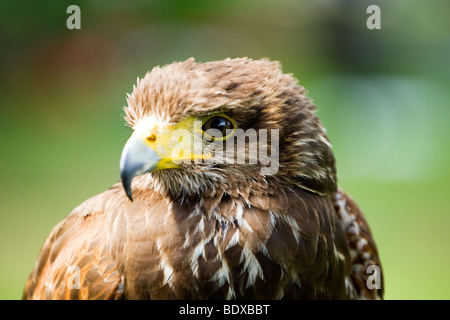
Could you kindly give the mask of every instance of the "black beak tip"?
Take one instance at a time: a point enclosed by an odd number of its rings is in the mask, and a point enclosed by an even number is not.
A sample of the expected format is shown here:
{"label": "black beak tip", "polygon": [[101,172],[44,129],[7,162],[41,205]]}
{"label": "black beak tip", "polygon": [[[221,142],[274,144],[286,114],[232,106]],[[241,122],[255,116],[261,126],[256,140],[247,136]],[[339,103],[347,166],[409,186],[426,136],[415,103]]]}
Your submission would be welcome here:
{"label": "black beak tip", "polygon": [[126,191],[127,196],[130,200],[132,202],[133,201],[131,189],[130,189]]}
{"label": "black beak tip", "polygon": [[127,196],[130,200],[131,201],[133,201],[132,194],[131,185],[131,181],[132,179],[127,178],[129,177],[122,176],[122,184],[125,192]]}

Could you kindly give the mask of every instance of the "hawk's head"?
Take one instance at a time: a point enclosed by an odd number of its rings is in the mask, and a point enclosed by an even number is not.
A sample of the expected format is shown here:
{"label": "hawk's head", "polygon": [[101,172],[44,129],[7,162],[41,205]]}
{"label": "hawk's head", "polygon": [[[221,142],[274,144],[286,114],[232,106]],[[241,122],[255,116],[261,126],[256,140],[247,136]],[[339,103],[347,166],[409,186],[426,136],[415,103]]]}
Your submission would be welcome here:
{"label": "hawk's head", "polygon": [[296,185],[319,194],[326,194],[336,190],[335,160],[325,130],[314,112],[316,108],[305,95],[305,91],[290,74],[283,74],[277,62],[244,58],[201,63],[196,63],[193,58],[185,61],[155,68],[138,81],[128,99],[128,105],[125,109],[127,122],[135,131],[124,147],[120,164],[122,182],[128,196],[132,200],[131,181],[136,176],[141,175],[139,182],[177,198],[212,196],[219,192],[233,196],[276,192],[277,187]]}

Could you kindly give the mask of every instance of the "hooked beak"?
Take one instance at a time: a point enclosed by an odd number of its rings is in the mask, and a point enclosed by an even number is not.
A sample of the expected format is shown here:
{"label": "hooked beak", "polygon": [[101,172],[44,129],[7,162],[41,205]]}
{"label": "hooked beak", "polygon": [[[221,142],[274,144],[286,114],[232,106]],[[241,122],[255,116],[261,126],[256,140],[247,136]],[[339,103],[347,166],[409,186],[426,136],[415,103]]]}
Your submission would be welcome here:
{"label": "hooked beak", "polygon": [[123,187],[129,199],[132,201],[132,194],[131,185],[132,179],[136,176],[155,170],[161,158],[154,149],[145,144],[145,143],[138,134],[133,134],[127,142],[122,152],[120,163],[120,174],[122,181]]}
{"label": "hooked beak", "polygon": [[[154,119],[150,118],[143,120],[135,128],[134,132],[125,145],[120,160],[120,174],[122,181],[123,187],[129,199],[132,201],[132,196],[131,183],[133,178],[139,175],[156,170],[179,168],[182,163],[191,163],[196,160],[202,161],[212,156],[209,154],[203,154],[202,150],[198,153],[193,152],[192,145],[196,146],[192,141],[196,137],[193,133],[193,129],[196,125],[196,118],[192,117],[187,118],[173,125],[162,125],[157,123]],[[200,148],[202,137],[199,137],[200,141]],[[201,122],[197,125],[201,127]]]}

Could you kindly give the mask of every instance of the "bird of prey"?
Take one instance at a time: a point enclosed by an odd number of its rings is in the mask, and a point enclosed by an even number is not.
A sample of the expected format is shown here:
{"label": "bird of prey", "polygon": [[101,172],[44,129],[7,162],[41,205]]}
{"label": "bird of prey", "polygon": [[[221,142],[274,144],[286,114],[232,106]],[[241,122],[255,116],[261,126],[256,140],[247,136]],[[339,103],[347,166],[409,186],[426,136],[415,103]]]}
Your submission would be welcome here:
{"label": "bird of prey", "polygon": [[325,129],[315,113],[316,107],[306,95],[306,91],[291,74],[283,73],[278,62],[262,59],[239,58],[200,63],[192,59],[154,68],[136,83],[126,101],[125,118],[133,133],[124,147],[120,161],[121,181],[106,191],[84,202],[54,227],[44,244],[23,292],[23,299],[381,299],[383,294],[383,281],[378,253],[369,227],[357,203],[337,185],[335,159]]}

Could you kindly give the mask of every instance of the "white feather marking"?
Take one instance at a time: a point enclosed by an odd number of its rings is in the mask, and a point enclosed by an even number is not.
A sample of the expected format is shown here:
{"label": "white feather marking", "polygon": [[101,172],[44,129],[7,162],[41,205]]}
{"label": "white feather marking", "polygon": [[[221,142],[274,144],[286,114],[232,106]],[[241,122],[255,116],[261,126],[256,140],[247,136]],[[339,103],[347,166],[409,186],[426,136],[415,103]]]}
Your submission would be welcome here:
{"label": "white feather marking", "polygon": [[352,280],[347,276],[345,279],[346,293],[347,297],[352,297],[353,299],[354,286]]}
{"label": "white feather marking", "polygon": [[[217,281],[218,288],[222,286],[226,283],[228,283],[227,299],[234,299],[236,296],[233,284],[230,279],[231,272],[227,262],[224,258],[220,249],[216,258],[217,259],[222,262],[221,268],[219,268],[211,279],[211,281]],[[213,242],[217,246],[218,241],[219,233],[216,233]],[[234,242],[233,238],[237,235],[235,234],[232,238],[233,241],[230,240],[230,243]],[[238,231],[235,232],[238,233]],[[238,234],[237,237],[238,240]]]}
{"label": "white feather marking", "polygon": [[297,140],[294,142],[294,145],[299,146],[303,146],[308,145],[312,142],[316,142],[316,140],[314,139],[305,139],[307,138],[303,139]]}
{"label": "white feather marking", "polygon": [[334,246],[334,253],[336,257],[337,258],[342,261],[345,261],[346,259],[344,255],[337,249],[336,245],[332,245]]}
{"label": "white feather marking", "polygon": [[230,271],[227,262],[224,260],[222,260],[222,267],[218,269],[211,279],[213,281],[217,281],[218,286],[220,287],[226,283],[230,283]]}
{"label": "white feather marking", "polygon": [[204,231],[204,218],[202,217],[195,230],[195,232],[203,233]]}
{"label": "white feather marking", "polygon": [[191,261],[190,263],[191,269],[194,275],[194,276],[198,277],[198,260],[199,258],[204,256],[205,241],[200,241],[198,245],[195,248],[191,257]]}
{"label": "white feather marking", "polygon": [[300,280],[297,272],[293,272],[295,273],[292,273],[292,282],[296,284],[300,287],[301,287],[301,282]]}
{"label": "white feather marking", "polygon": [[246,228],[248,230],[253,233],[253,230],[250,226],[245,219],[242,219],[242,224],[241,222],[242,227]]}
{"label": "white feather marking", "polygon": [[368,240],[367,242],[366,238],[360,238],[357,244],[357,250],[362,250],[364,246],[368,244]]}
{"label": "white feather marking", "polygon": [[167,257],[161,249],[161,244],[160,239],[157,239],[156,244],[157,248],[160,253],[160,263],[159,261],[158,269],[163,271],[163,283],[167,283],[171,287],[173,286],[171,282],[171,278],[173,274],[173,269],[168,262],[168,258]]}
{"label": "white feather marking", "polygon": [[235,245],[239,242],[239,230],[236,229],[235,232],[228,243],[225,249],[226,250],[227,250]]}
{"label": "white feather marking", "polygon": [[[244,209],[242,204],[240,202],[234,201],[233,202],[233,207],[230,209],[233,210],[235,206],[236,210],[235,208],[234,220],[237,222],[237,226],[241,226],[244,223],[243,218]],[[251,229],[249,225],[248,228],[250,228]]]}
{"label": "white feather marking", "polygon": [[267,257],[270,257],[270,255],[265,245],[263,244],[261,244],[259,248],[260,252]]}
{"label": "white feather marking", "polygon": [[190,233],[188,232],[186,232],[185,236],[185,240],[182,246],[182,250],[183,249],[187,248],[190,244]]}
{"label": "white feather marking", "polygon": [[258,277],[264,280],[264,277],[262,269],[260,264],[256,257],[250,248],[248,248],[248,244],[246,244],[243,248],[241,255],[241,261],[244,260],[243,272],[248,272],[248,276],[245,288],[247,288],[255,284],[256,278]]}
{"label": "white feather marking", "polygon": [[300,237],[299,239],[300,233],[300,228],[298,224],[295,219],[291,216],[286,214],[280,214],[276,212],[271,212],[271,217],[274,216],[274,218],[288,225],[292,231],[292,233],[297,243],[301,242],[300,241]]}
{"label": "white feather marking", "polygon": [[319,136],[320,141],[321,141],[326,144],[329,148],[332,148],[332,145],[331,144],[324,136],[320,135]]}
{"label": "white feather marking", "polygon": [[163,225],[165,226],[167,223],[172,213],[173,203],[172,201],[168,201],[167,204],[167,213],[166,213]]}

